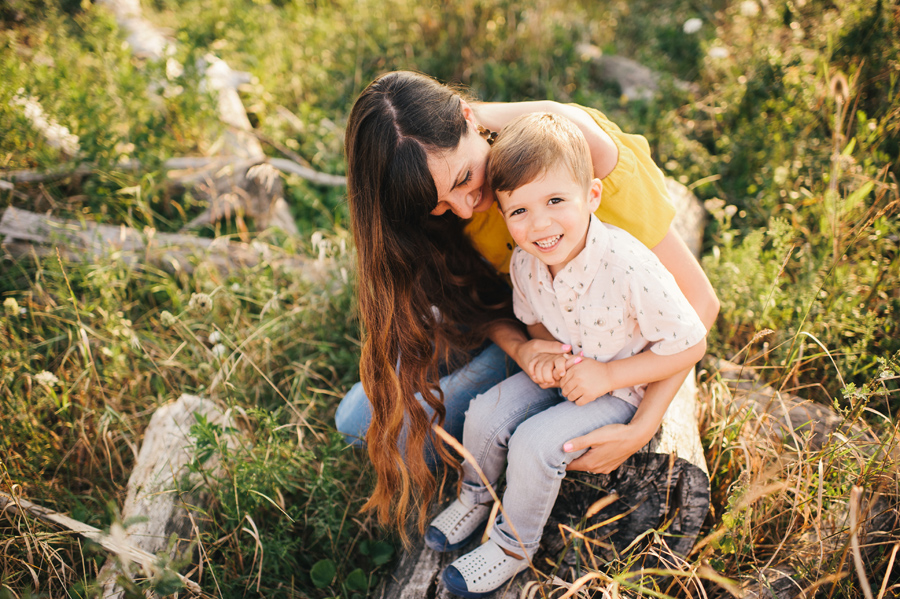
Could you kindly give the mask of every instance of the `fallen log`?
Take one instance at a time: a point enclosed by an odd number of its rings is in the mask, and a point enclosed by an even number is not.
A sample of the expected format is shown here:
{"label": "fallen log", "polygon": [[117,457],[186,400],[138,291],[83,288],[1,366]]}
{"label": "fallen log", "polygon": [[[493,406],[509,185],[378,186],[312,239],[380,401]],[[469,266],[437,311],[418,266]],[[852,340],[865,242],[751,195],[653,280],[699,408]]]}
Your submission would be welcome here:
{"label": "fallen log", "polygon": [[[234,445],[236,441],[227,417],[213,401],[196,396],[184,394],[176,401],[161,407],[154,413],[144,434],[143,442],[127,484],[127,494],[122,509],[122,521],[136,521],[125,530],[127,543],[153,556],[162,552],[174,557],[190,550],[191,539],[196,538],[198,524],[192,519],[190,512],[196,513],[205,504],[205,492],[203,482],[197,473],[191,474],[187,466],[197,458],[189,432],[199,416],[223,428],[223,444]],[[122,599],[125,590],[118,584],[117,578],[123,574],[120,562],[108,558],[98,576],[104,599]],[[215,464],[205,463],[205,468],[215,471]]]}
{"label": "fallen log", "polygon": [[128,264],[147,262],[156,264],[168,271],[192,272],[197,261],[209,261],[225,272],[241,267],[252,267],[263,263],[294,271],[314,282],[325,282],[331,278],[331,263],[286,254],[278,249],[259,242],[246,243],[230,241],[226,238],[208,239],[190,235],[139,231],[128,227],[60,219],[8,206],[0,220],[0,236],[6,236],[1,247],[16,258],[33,253],[39,256],[60,254],[64,259],[89,262],[116,252],[118,258]]}

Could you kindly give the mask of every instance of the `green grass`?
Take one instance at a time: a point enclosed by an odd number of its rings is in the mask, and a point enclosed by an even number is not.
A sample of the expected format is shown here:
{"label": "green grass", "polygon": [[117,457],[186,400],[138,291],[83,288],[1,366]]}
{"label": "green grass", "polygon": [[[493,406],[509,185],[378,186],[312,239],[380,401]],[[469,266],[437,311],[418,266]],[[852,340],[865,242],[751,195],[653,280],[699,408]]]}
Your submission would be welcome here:
{"label": "green grass", "polygon": [[[897,431],[900,276],[897,175],[900,167],[900,26],[891,3],[844,0],[833,3],[729,1],[689,3],[468,0],[453,3],[400,0],[156,0],[142,3],[149,19],[172,32],[185,73],[167,78],[165,65],[132,58],[112,15],[88,2],[11,0],[0,8],[0,169],[41,169],[89,162],[94,174],[0,190],[0,209],[10,205],[69,218],[175,232],[204,209],[200,202],[168,188],[160,165],[170,157],[209,154],[225,130],[215,115],[215,98],[200,90],[196,61],[210,51],[254,78],[239,91],[251,121],[260,133],[305,157],[317,170],[343,175],[342,129],[355,96],[372,78],[389,69],[415,69],[468,85],[483,100],[555,99],[597,106],[628,130],[644,133],[665,173],[690,186],[711,212],[702,262],[723,304],[709,352],[750,364],[773,386],[828,405],[890,443]],[[104,530],[116,523],[136,450],[153,409],[186,393],[209,394],[237,415],[243,444],[222,446],[216,426],[199,421],[192,432],[202,454],[224,465],[216,472],[207,458],[193,465],[212,491],[197,546],[204,568],[204,591],[218,597],[364,598],[386,574],[397,551],[390,536],[358,512],[372,485],[364,454],[345,449],[332,426],[338,398],[358,379],[359,330],[352,287],[355,278],[344,193],[287,176],[284,194],[302,233],[296,240],[272,230],[253,234],[276,255],[272,262],[228,273],[199,258],[190,273],[146,265],[126,266],[113,255],[89,264],[0,256],[0,487]],[[704,538],[673,578],[636,580],[624,560],[598,575],[593,589],[646,587],[679,598],[752,576],[769,562],[812,566],[807,576],[831,596],[864,597],[848,551],[826,560],[820,531],[843,528],[853,486],[899,495],[892,465],[854,454],[838,442],[816,451],[797,441],[784,446],[756,436],[744,416],[733,412],[731,394],[713,372],[703,376],[703,436],[712,478],[713,503]],[[0,597],[93,597],[105,551],[34,521],[0,519]],[[649,102],[628,100],[576,49],[581,42],[633,58],[663,73],[661,96]],[[50,117],[79,137],[81,155],[70,157],[42,140],[23,115],[15,97],[34,97]],[[325,285],[282,267],[278,255],[317,257],[321,249],[345,269]],[[867,571],[876,594],[886,576],[894,536],[877,549]],[[129,587],[129,593],[173,591],[174,579],[167,575]],[[199,231],[203,235],[236,235],[239,223],[226,221]],[[196,293],[213,299],[208,313],[197,309]],[[128,158],[140,161],[141,169],[124,171],[117,165]],[[703,20],[696,34],[683,31],[690,18]],[[170,92],[147,92],[166,79]],[[675,78],[691,83],[691,92],[673,85]]]}

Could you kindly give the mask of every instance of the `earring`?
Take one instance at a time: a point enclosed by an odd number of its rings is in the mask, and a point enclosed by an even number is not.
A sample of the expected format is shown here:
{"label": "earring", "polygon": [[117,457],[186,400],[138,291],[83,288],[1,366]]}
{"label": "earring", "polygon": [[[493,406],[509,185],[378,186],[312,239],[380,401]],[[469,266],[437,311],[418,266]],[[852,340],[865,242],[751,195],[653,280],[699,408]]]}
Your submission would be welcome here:
{"label": "earring", "polygon": [[487,141],[489,145],[492,145],[496,139],[499,134],[486,128],[481,125],[477,125],[477,130],[480,135]]}

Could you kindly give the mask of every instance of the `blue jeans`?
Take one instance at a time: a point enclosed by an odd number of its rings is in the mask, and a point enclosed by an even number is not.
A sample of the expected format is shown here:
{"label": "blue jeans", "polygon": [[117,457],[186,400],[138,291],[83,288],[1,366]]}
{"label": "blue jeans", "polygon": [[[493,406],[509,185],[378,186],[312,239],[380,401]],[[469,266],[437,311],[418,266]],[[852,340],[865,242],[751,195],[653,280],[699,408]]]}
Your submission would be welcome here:
{"label": "blue jeans", "polygon": [[[501,502],[509,520],[500,515],[490,533],[491,538],[501,546],[515,553],[524,550],[531,556],[537,550],[542,532],[557,497],[567,464],[587,451],[565,453],[562,447],[565,442],[609,424],[630,422],[637,408],[616,397],[605,395],[581,407],[565,399],[557,388],[542,390],[523,371],[474,398],[466,414],[463,440],[465,448],[472,454],[490,484],[495,487],[506,464],[506,488]],[[491,502],[491,496],[472,465],[465,462],[461,498],[468,505]],[[514,526],[522,542],[518,541],[510,523]]]}
{"label": "blue jeans", "polygon": [[[444,394],[444,406],[446,410],[444,429],[458,440],[462,441],[463,421],[470,402],[477,395],[490,389],[511,375],[521,370],[497,345],[489,344],[466,365],[440,379],[440,386]],[[357,447],[364,447],[366,433],[371,422],[371,405],[361,383],[356,383],[340,402],[335,415],[336,426],[347,442]],[[420,402],[430,417],[434,412],[420,397]],[[435,455],[433,448],[428,446],[425,454],[430,457]]]}

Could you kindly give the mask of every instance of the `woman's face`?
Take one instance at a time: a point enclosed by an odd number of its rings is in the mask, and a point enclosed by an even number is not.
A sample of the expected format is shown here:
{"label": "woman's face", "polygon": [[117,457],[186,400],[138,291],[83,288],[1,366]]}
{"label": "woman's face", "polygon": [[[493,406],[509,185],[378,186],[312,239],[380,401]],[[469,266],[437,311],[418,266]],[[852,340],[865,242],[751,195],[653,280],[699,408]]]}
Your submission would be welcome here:
{"label": "woman's face", "polygon": [[476,131],[474,125],[470,122],[467,132],[461,139],[459,144],[454,150],[428,155],[428,165],[438,192],[438,204],[430,213],[438,216],[450,211],[462,219],[470,219],[474,212],[486,212],[491,206],[495,198],[486,183],[486,164],[490,145]]}

